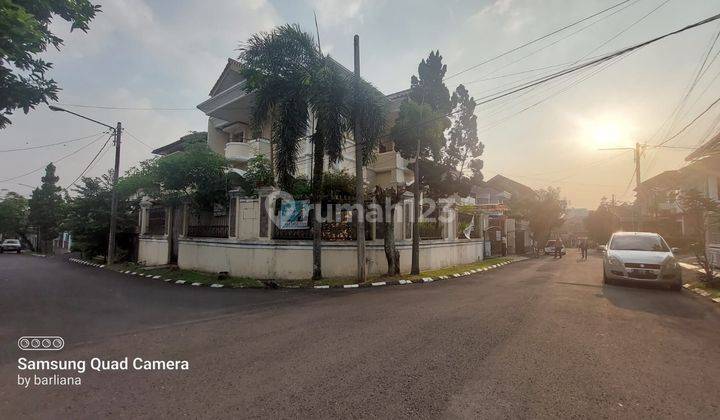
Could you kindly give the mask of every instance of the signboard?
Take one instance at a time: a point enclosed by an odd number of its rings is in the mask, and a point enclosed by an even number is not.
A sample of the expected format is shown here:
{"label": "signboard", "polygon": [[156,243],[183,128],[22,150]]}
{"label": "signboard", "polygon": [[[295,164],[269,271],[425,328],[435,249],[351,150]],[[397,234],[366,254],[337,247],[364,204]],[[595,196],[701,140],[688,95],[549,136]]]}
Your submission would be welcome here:
{"label": "signboard", "polygon": [[309,229],[309,217],[310,205],[309,200],[293,200],[291,201],[282,201],[280,209],[279,220],[279,229],[283,230],[304,229]]}

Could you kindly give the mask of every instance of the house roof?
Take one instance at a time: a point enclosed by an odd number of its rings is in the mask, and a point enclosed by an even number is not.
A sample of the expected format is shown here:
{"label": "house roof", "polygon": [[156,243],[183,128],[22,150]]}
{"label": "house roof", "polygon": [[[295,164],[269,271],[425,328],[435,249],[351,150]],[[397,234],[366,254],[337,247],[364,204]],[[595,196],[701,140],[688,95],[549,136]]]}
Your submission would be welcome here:
{"label": "house roof", "polygon": [[720,154],[720,133],[719,133],[706,142],[686,157],[686,161],[692,161],[713,155],[717,155]]}
{"label": "house roof", "polygon": [[209,94],[211,97],[223,90],[227,87],[225,82],[229,79],[234,77],[236,78],[240,76],[239,73],[240,64],[238,61],[228,57],[228,61],[221,74],[213,86]]}
{"label": "house roof", "polygon": [[647,190],[652,189],[672,189],[677,187],[681,179],[681,172],[678,170],[669,170],[663,172],[648,179],[642,182],[639,187],[635,189],[636,191],[639,189],[643,189]]}
{"label": "house roof", "polygon": [[525,185],[501,175],[499,174],[488,180],[486,184],[494,188],[509,192],[516,198],[532,197],[538,194],[531,188]]}
{"label": "house roof", "polygon": [[175,152],[184,150],[187,145],[197,142],[200,143],[200,142],[205,143],[207,140],[207,132],[194,132],[189,134],[188,134],[173,142],[164,146],[162,146],[152,151],[153,154],[164,156]]}

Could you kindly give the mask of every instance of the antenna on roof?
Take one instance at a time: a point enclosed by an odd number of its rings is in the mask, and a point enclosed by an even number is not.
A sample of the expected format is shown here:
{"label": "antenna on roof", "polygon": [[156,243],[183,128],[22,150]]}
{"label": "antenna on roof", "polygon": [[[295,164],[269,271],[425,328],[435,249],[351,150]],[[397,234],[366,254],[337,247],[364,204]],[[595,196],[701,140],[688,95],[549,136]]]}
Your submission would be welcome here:
{"label": "antenna on roof", "polygon": [[315,11],[316,10],[313,10],[315,26],[316,26],[316,30],[318,47],[319,53],[322,55],[321,45],[320,40],[319,25],[318,27],[317,15]]}

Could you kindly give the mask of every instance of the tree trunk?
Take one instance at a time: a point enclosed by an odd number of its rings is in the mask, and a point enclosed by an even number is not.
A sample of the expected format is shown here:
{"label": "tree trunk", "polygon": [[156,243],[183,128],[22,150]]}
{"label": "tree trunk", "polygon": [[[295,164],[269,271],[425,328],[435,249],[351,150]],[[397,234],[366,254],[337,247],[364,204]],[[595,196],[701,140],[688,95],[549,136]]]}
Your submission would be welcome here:
{"label": "tree trunk", "polygon": [[384,221],[384,227],[385,231],[384,238],[384,249],[388,267],[387,273],[389,276],[400,275],[399,257],[399,253],[396,249],[395,244],[394,225],[395,227],[394,218],[394,204],[391,203],[389,211],[390,216],[388,220]]}
{"label": "tree trunk", "polygon": [[418,139],[418,141],[414,171],[415,180],[414,181],[413,191],[414,195],[413,214],[413,222],[412,231],[413,235],[412,240],[412,249],[411,274],[416,275],[420,273],[419,264],[420,227],[419,225],[420,205],[420,174],[419,165],[420,143]]}
{"label": "tree trunk", "polygon": [[313,152],[314,156],[313,166],[312,191],[312,199],[314,210],[314,216],[312,228],[313,238],[313,250],[312,254],[313,260],[313,269],[312,280],[318,280],[322,278],[321,263],[322,214],[322,183],[324,164],[324,143],[320,136],[314,136],[315,143]]}

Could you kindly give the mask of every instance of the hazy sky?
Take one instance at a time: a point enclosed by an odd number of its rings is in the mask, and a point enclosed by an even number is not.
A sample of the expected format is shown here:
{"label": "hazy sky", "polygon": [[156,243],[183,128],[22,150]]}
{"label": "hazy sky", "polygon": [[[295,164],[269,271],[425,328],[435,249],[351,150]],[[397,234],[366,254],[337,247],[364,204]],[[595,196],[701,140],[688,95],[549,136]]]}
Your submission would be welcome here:
{"label": "hazy sky", "polygon": [[[360,34],[362,75],[385,93],[406,89],[419,61],[434,49],[439,49],[452,74],[620,1],[522,0],[455,1],[327,0],[285,1],[241,0],[182,1],[158,0],[116,0],[102,2],[103,11],[92,23],[89,33],[68,33],[69,25],[58,20],[53,28],[66,40],[61,52],[48,51],[47,58],[55,64],[51,75],[61,85],[60,103],[133,108],[180,108],[184,110],[114,110],[67,107],[113,125],[120,120],[127,129],[123,147],[122,170],[150,156],[150,150],[131,135],[153,148],[173,141],[190,130],[206,131],[208,119],[194,107],[205,99],[228,58],[237,56],[237,46],[254,32],[290,21],[314,33],[313,10],[317,11],[322,49],[352,69],[352,35]],[[631,146],[635,141],[656,143],[683,126],[719,96],[720,59],[712,64],[675,122],[674,130],[660,129],[684,94],[720,25],[713,23],[646,47],[596,74],[590,71],[477,108],[481,139],[485,144],[485,178],[500,173],[533,187],[558,186],[575,207],[595,207],[602,196],[630,200],[634,194],[628,186],[633,169],[632,153],[599,151],[600,147]],[[720,12],[720,2],[704,0],[630,0],[626,8],[588,27],[592,20],[505,57],[445,81],[451,90],[463,82],[476,98],[553,70],[527,71],[596,56],[681,27]],[[0,150],[46,144],[100,133],[100,128],[64,113],[52,113],[43,106],[25,116],[21,111],[12,116],[13,125],[0,132]],[[95,137],[65,145],[27,152],[0,153],[0,180],[31,171],[78,149]],[[643,158],[643,179],[665,170],[681,167],[688,150],[649,150]],[[58,163],[61,186],[71,183],[100,148],[101,141]],[[690,147],[706,139],[720,114],[720,106],[669,145]],[[0,185],[27,195],[31,188],[17,183],[37,185],[41,172]],[[89,173],[97,176],[112,166],[112,153],[106,153]],[[659,6],[663,5],[637,24],[631,25]]]}

